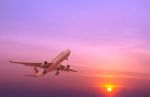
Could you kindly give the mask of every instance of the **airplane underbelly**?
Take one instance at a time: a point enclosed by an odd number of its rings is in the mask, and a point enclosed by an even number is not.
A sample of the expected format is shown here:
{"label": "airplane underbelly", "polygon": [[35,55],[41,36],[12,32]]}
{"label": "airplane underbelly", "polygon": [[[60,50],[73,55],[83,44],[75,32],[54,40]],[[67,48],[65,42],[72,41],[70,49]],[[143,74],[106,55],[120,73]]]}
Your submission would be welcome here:
{"label": "airplane underbelly", "polygon": [[56,70],[57,68],[64,59],[65,58],[61,58],[63,59],[55,60],[53,63],[50,67],[51,68],[48,68],[49,73],[50,72]]}
{"label": "airplane underbelly", "polygon": [[50,72],[56,70],[58,66],[59,66],[61,62],[65,60],[67,57],[68,59],[69,54],[65,54],[65,53],[61,55],[52,61],[53,64],[48,68],[49,73]]}

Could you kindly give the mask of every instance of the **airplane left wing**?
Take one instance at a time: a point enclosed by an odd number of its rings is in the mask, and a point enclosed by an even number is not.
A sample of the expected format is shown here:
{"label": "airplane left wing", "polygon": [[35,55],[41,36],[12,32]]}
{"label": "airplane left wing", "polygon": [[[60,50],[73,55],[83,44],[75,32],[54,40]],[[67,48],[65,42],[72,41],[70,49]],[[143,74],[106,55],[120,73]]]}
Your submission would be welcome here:
{"label": "airplane left wing", "polygon": [[24,62],[15,62],[10,60],[9,62],[11,63],[22,64],[26,66],[32,66],[37,67],[41,67],[41,64],[43,63],[36,63]]}

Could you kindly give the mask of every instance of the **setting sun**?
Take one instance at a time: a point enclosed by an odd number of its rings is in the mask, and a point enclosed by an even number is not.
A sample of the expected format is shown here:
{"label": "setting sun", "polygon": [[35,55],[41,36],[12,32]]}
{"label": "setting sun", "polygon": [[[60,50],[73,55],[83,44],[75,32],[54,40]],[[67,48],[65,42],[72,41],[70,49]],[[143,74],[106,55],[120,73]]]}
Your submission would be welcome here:
{"label": "setting sun", "polygon": [[108,87],[107,90],[107,92],[112,92],[112,88],[110,87]]}
{"label": "setting sun", "polygon": [[111,84],[105,84],[104,86],[107,92],[109,93],[113,91],[113,89],[115,86]]}

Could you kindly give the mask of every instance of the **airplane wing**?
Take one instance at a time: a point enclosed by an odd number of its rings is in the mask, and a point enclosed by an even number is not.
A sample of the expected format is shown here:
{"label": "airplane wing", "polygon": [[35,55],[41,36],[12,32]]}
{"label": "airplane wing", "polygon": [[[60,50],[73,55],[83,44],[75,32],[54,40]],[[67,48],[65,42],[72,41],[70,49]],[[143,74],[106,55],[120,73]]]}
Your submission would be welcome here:
{"label": "airplane wing", "polygon": [[71,68],[70,67],[69,65],[65,66],[64,65],[60,65],[59,68],[60,70],[64,71],[77,72],[79,72]]}
{"label": "airplane wing", "polygon": [[22,64],[26,66],[32,66],[37,67],[41,67],[41,64],[43,63],[37,63],[25,62],[15,62],[10,60],[9,62],[11,63]]}

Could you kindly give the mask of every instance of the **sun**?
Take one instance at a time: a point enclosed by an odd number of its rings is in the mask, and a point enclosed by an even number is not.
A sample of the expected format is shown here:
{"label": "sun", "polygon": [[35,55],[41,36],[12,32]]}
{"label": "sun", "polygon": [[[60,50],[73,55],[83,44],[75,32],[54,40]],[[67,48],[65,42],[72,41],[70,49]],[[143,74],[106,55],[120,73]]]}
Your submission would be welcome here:
{"label": "sun", "polygon": [[115,86],[116,85],[110,84],[105,84],[104,86],[106,90],[106,92],[110,93],[114,91],[113,90]]}
{"label": "sun", "polygon": [[112,92],[112,88],[111,87],[107,87],[107,92]]}

